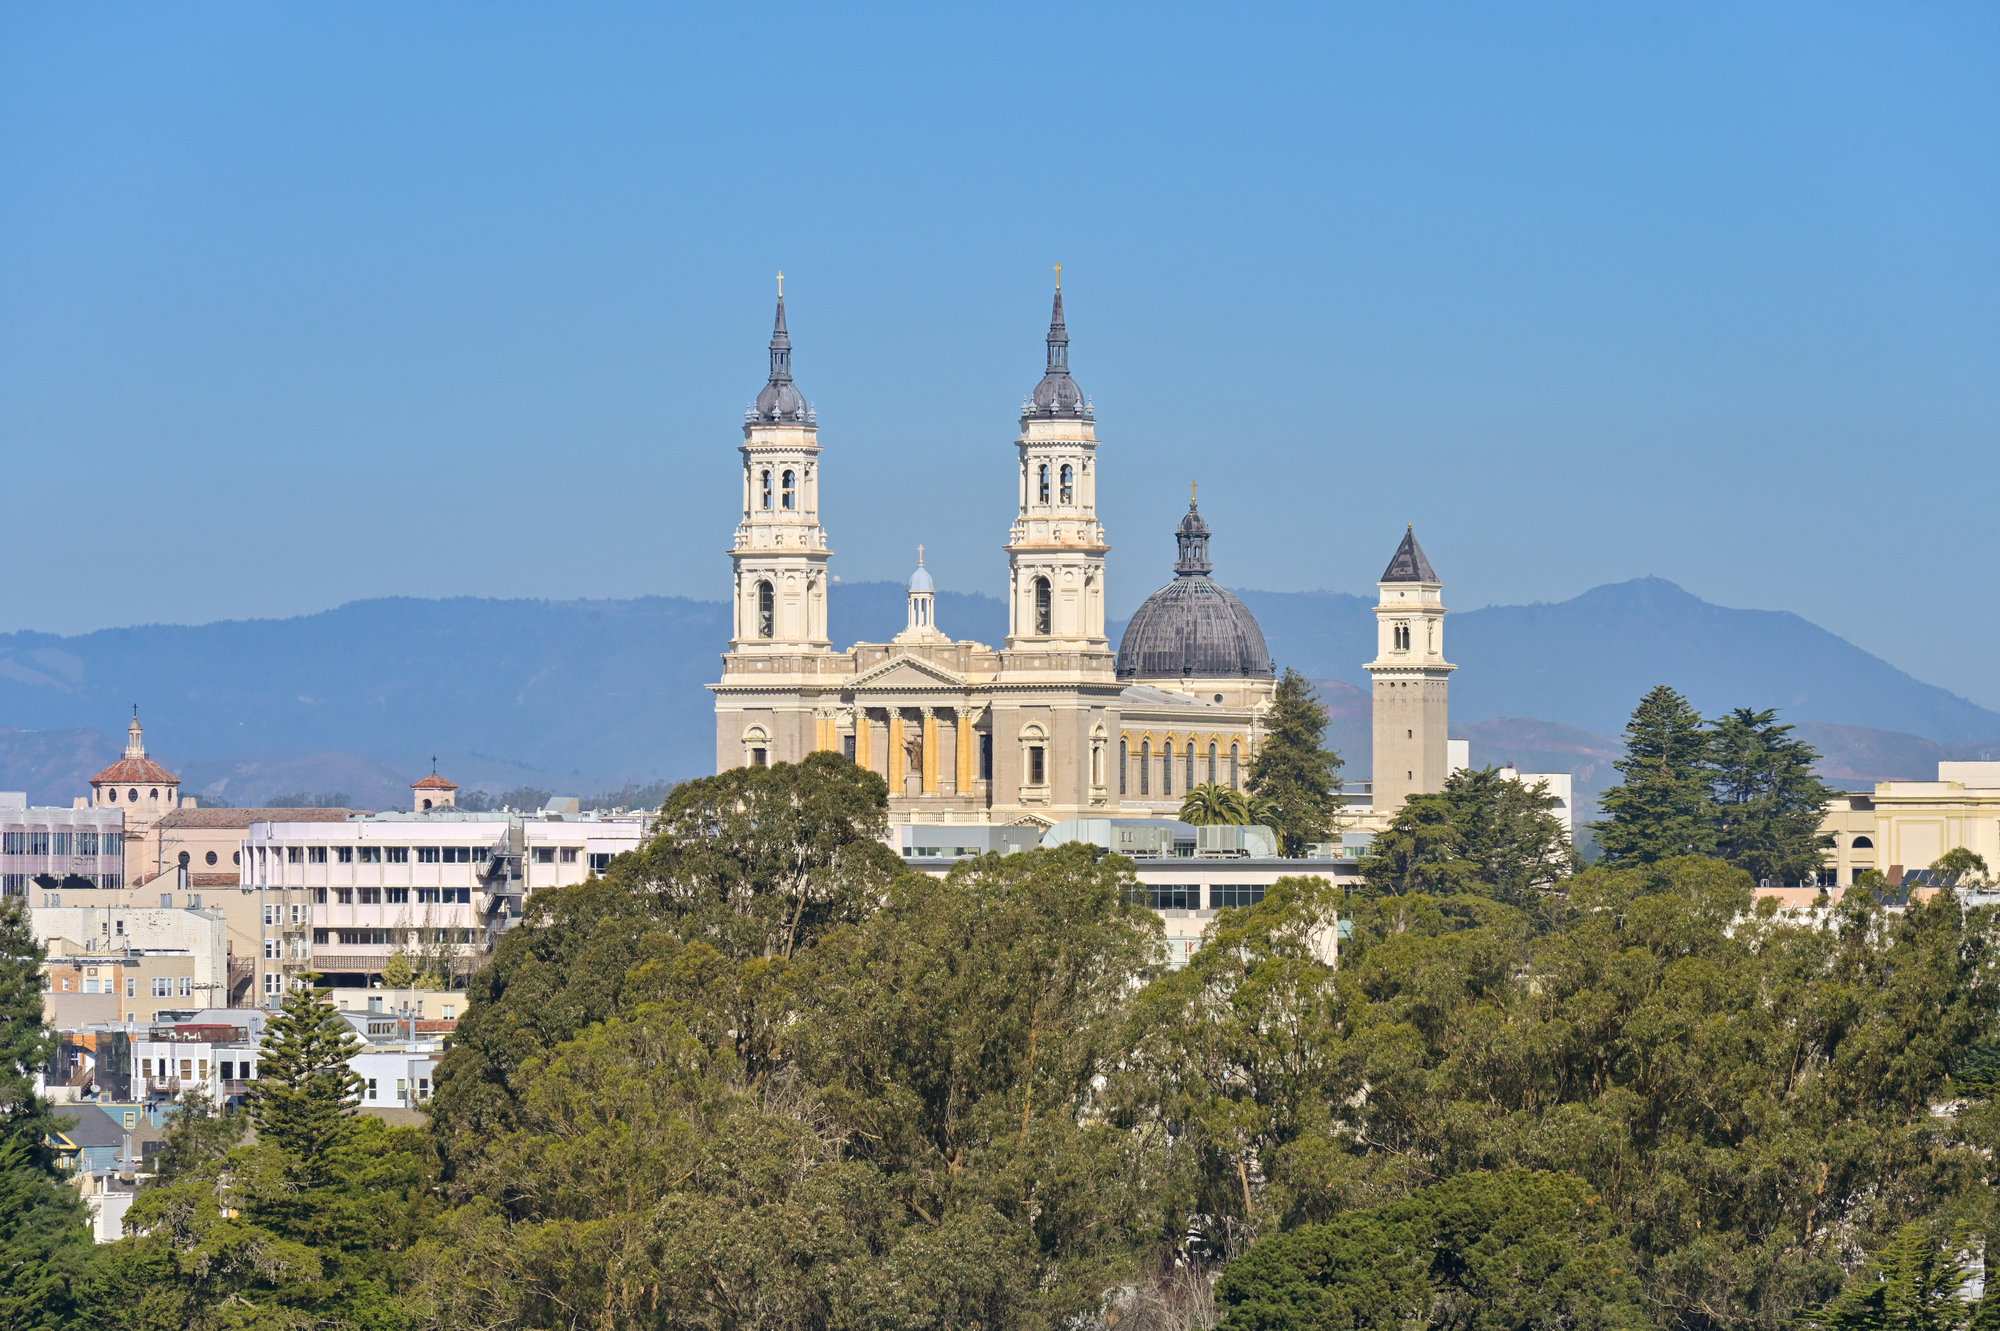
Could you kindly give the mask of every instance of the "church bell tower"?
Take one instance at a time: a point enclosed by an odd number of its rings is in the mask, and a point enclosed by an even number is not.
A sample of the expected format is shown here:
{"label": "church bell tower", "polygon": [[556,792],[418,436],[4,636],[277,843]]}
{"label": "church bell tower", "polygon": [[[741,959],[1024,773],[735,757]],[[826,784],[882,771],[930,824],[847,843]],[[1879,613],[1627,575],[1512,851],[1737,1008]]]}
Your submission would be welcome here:
{"label": "church bell tower", "polygon": [[1456,667],[1444,659],[1442,648],[1443,622],[1442,585],[1411,529],[1407,530],[1379,583],[1377,655],[1366,667],[1373,679],[1372,720],[1373,741],[1372,806],[1377,815],[1393,815],[1411,795],[1441,791],[1448,776],[1448,676]]}
{"label": "church bell tower", "polygon": [[734,565],[734,630],[730,651],[745,654],[791,654],[829,651],[827,596],[829,550],[818,510],[819,479],[816,416],[793,382],[781,273],[767,384],[746,413],[743,427],[743,514],[730,552]]}
{"label": "church bell tower", "polygon": [[1097,477],[1093,410],[1069,373],[1068,342],[1058,267],[1045,373],[1023,408],[1019,438],[1019,509],[1007,543],[1010,577],[1010,626],[1007,643],[1010,650],[1109,651],[1105,628],[1104,569],[1108,546],[1094,506]]}

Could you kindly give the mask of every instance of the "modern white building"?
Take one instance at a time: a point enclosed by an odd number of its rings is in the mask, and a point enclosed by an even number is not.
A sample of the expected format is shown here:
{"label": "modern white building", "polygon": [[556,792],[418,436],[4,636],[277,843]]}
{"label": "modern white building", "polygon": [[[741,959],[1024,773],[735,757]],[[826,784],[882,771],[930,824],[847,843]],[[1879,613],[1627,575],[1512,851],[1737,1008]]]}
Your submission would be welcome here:
{"label": "modern white building", "polygon": [[433,807],[357,816],[343,823],[270,821],[252,824],[242,846],[242,889],[256,895],[264,928],[256,993],[267,1008],[280,1000],[289,976],[316,970],[330,986],[364,986],[380,982],[389,958],[400,952],[410,959],[445,958],[456,975],[473,968],[521,913],[525,897],[535,891],[578,884],[645,840],[650,814],[470,812],[453,807],[435,774],[417,785],[416,799],[433,801]]}
{"label": "modern white building", "polygon": [[[30,808],[24,792],[0,792],[0,894],[21,898],[36,907],[62,906],[62,893],[121,887],[125,877],[124,812],[116,807],[58,808]],[[71,904],[83,904],[73,897]]]}

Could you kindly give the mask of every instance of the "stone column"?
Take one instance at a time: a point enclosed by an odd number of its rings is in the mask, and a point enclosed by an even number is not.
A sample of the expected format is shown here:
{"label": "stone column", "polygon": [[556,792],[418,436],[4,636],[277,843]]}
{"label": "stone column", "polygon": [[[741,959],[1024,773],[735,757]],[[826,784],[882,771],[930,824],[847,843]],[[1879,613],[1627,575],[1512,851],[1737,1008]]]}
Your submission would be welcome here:
{"label": "stone column", "polygon": [[855,719],[856,749],[855,762],[864,769],[872,769],[872,722],[868,709],[864,708],[856,708]]}
{"label": "stone column", "polygon": [[973,788],[976,753],[976,743],[969,709],[962,707],[956,709],[957,750],[956,755],[956,791],[961,796],[970,794]]}
{"label": "stone column", "polygon": [[920,709],[922,720],[922,789],[925,794],[938,794],[938,727],[934,708],[926,706]]}
{"label": "stone column", "polygon": [[887,757],[888,761],[887,782],[892,796],[902,796],[906,759],[903,741],[903,717],[901,707],[890,707],[888,711]]}

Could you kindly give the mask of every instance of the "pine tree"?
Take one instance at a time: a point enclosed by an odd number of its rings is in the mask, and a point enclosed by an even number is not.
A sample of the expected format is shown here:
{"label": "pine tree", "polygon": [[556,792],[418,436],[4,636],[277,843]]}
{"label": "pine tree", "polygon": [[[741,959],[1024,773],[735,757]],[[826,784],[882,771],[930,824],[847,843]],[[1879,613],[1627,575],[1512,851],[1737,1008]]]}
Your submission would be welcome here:
{"label": "pine tree", "polygon": [[1592,825],[1607,864],[1621,866],[1650,863],[1680,855],[1707,854],[1715,848],[1714,807],[1710,792],[1710,737],[1699,714],[1672,688],[1661,684],[1645,694],[1625,729],[1626,755],[1614,764],[1624,782],[1606,791],[1601,802],[1609,817]]}
{"label": "pine tree", "polygon": [[34,1093],[34,1079],[53,1054],[57,1042],[42,1017],[41,966],[46,954],[34,938],[19,898],[0,898],[0,1326],[28,1329],[68,1325],[77,1312],[80,1285],[92,1259],[92,1243],[81,1198],[63,1179],[45,1139],[57,1124],[47,1103]]}
{"label": "pine tree", "polygon": [[1758,879],[1786,883],[1807,881],[1822,865],[1822,852],[1832,841],[1819,831],[1825,805],[1834,793],[1811,770],[1819,755],[1811,745],[1791,737],[1792,727],[1776,723],[1777,711],[1738,708],[1713,723],[1710,743],[1711,789],[1715,810],[1715,853]]}
{"label": "pine tree", "polygon": [[1340,755],[1324,747],[1324,733],[1329,713],[1316,699],[1308,679],[1289,667],[1278,684],[1263,743],[1252,763],[1247,783],[1249,792],[1274,816],[1271,824],[1280,837],[1285,856],[1300,856],[1308,843],[1326,838],[1335,826],[1338,807],[1338,775],[1343,765]]}
{"label": "pine tree", "polygon": [[327,1000],[330,989],[303,986],[287,994],[279,1014],[265,1026],[259,1072],[248,1107],[260,1139],[280,1149],[306,1174],[316,1170],[328,1151],[346,1142],[353,1134],[357,1100],[364,1083],[349,1067],[349,1060],[365,1047]]}

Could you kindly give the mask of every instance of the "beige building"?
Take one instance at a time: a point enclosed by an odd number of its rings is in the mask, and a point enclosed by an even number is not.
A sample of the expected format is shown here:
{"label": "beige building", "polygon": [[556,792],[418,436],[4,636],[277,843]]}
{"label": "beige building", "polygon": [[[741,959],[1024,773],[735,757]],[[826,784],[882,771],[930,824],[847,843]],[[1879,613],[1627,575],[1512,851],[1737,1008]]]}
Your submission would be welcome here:
{"label": "beige building", "polygon": [[133,844],[159,819],[180,806],[179,779],[148,757],[143,740],[143,732],[135,706],[123,758],[91,777],[90,807],[105,809],[116,807],[122,812],[128,855],[127,877],[144,874],[144,864],[132,855]]}
{"label": "beige building", "polygon": [[155,1012],[217,1006],[228,987],[226,928],[221,913],[213,909],[143,908],[95,905],[30,908],[31,929],[46,949],[44,1008],[52,1025],[73,1026],[94,1021],[153,1021]]}
{"label": "beige building", "polygon": [[1904,872],[1927,868],[1949,850],[1965,847],[1982,856],[1992,872],[2000,872],[2000,762],[1939,762],[1937,781],[1879,781],[1871,792],[1843,794],[1830,801],[1820,829],[1835,840],[1824,856],[1833,883],[1851,886],[1855,875],[1874,868],[1896,882]]}
{"label": "beige building", "polygon": [[815,749],[841,752],[886,778],[893,822],[1050,825],[1071,817],[1144,816],[1177,808],[1192,784],[1244,782],[1275,683],[1262,633],[1243,603],[1210,578],[1209,530],[1193,504],[1179,526],[1175,578],[1140,607],[1115,653],[1106,635],[1105,562],[1110,548],[1097,513],[1099,457],[1093,409],[1070,374],[1061,288],[1057,288],[1044,373],[1022,410],[1016,444],[1017,513],[1008,533],[1009,631],[1003,646],[953,639],[936,620],[934,579],[921,562],[910,582],[907,627],[890,641],[834,650],[827,630],[826,601],[831,550],[819,507],[821,454],[816,417],[794,384],[782,294],[775,324],[768,382],[747,414],[742,437],[742,515],[733,545],[735,625],[716,694],[717,769],[800,760]]}

